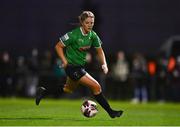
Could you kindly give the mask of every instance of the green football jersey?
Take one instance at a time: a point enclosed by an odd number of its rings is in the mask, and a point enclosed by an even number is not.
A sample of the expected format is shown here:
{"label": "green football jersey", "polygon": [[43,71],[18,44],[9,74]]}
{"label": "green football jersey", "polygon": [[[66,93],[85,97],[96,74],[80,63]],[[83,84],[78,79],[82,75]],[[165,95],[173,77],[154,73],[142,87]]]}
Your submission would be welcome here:
{"label": "green football jersey", "polygon": [[67,33],[64,36],[60,37],[60,40],[66,48],[65,55],[67,60],[69,64],[76,65],[85,65],[86,61],[86,58],[87,50],[92,47],[98,48],[101,47],[101,41],[97,34],[92,30],[88,34],[84,35],[82,31],[81,27],[79,27]]}

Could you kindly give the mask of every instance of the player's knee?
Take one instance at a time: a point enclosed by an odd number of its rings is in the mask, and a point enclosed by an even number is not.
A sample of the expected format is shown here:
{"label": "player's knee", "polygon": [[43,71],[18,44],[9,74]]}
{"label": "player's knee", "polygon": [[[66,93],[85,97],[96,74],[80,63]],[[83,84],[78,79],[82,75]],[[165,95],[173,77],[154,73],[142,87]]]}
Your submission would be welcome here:
{"label": "player's knee", "polygon": [[73,93],[73,91],[69,89],[65,88],[63,88],[63,91],[66,93]]}
{"label": "player's knee", "polygon": [[65,93],[73,93],[73,90],[68,87],[69,86],[65,84],[63,90]]}
{"label": "player's knee", "polygon": [[102,92],[101,86],[98,84],[96,85],[95,86],[93,90],[94,94],[96,95]]}

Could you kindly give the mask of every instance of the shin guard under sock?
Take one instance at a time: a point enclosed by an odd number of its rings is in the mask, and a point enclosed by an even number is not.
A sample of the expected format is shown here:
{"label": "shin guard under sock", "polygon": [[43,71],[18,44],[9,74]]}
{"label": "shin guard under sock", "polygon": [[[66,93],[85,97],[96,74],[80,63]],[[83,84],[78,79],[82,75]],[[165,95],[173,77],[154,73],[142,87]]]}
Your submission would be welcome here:
{"label": "shin guard under sock", "polygon": [[106,99],[102,93],[101,93],[97,95],[94,95],[95,98],[98,103],[109,113],[113,112],[112,111],[112,110],[109,104]]}

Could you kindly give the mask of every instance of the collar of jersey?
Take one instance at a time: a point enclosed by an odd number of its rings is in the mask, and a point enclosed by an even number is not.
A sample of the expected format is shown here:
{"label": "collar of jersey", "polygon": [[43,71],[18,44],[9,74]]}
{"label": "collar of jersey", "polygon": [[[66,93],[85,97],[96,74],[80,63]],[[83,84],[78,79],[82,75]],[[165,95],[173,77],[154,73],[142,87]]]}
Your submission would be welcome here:
{"label": "collar of jersey", "polygon": [[81,26],[80,29],[80,30],[83,36],[87,36],[89,34],[84,34]]}

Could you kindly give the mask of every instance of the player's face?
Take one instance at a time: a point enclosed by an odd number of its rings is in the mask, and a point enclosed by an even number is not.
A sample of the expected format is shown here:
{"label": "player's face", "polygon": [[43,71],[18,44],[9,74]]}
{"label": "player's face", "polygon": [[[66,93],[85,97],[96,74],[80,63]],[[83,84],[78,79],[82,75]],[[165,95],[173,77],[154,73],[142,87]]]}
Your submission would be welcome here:
{"label": "player's face", "polygon": [[82,23],[83,32],[86,34],[91,31],[94,25],[94,18],[90,17],[89,17],[85,19]]}

